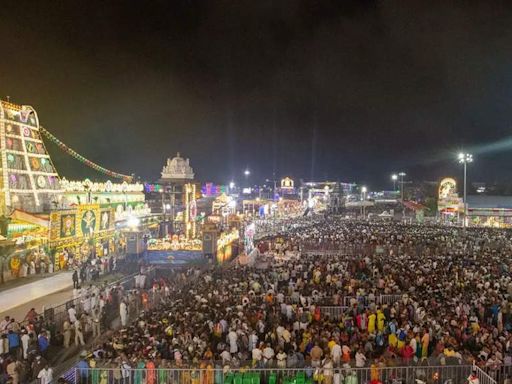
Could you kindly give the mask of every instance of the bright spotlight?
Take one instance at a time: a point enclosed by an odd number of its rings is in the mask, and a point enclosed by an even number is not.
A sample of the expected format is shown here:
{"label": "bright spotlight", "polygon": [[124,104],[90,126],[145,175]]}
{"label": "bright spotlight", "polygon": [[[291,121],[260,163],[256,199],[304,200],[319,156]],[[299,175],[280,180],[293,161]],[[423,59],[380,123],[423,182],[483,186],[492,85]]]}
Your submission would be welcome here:
{"label": "bright spotlight", "polygon": [[137,227],[140,223],[140,219],[136,217],[132,216],[130,216],[127,220],[127,226],[132,227]]}

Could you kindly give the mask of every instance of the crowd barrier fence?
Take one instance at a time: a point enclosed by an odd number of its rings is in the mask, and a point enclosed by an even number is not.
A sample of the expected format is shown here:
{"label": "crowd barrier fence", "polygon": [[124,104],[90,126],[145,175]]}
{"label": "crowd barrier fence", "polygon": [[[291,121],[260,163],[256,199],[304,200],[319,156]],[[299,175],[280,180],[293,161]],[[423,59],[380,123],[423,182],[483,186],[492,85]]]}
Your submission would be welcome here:
{"label": "crowd barrier fence", "polygon": [[466,384],[470,375],[475,372],[480,384],[497,384],[497,381],[480,368],[469,365],[427,366],[422,365],[410,366],[350,368],[252,368],[224,369],[219,366],[204,368],[157,368],[153,369],[111,368],[90,368],[84,369],[76,368],[70,372],[66,378],[69,382],[76,384],[114,383],[133,384],[175,384],[266,384],[291,383],[298,384],[343,382],[353,384],[364,384],[372,382],[377,382],[393,384]]}
{"label": "crowd barrier fence", "polygon": [[[60,330],[68,317],[68,310],[73,304],[76,308],[78,317],[82,313],[81,302],[81,298],[75,298],[58,305],[44,309],[43,316],[45,320],[53,323],[56,328]],[[108,284],[105,286],[116,287],[122,287],[125,291],[133,289],[135,286],[135,280],[134,278],[138,272],[124,277]],[[148,268],[146,275],[149,282],[154,274],[155,270],[154,268]]]}

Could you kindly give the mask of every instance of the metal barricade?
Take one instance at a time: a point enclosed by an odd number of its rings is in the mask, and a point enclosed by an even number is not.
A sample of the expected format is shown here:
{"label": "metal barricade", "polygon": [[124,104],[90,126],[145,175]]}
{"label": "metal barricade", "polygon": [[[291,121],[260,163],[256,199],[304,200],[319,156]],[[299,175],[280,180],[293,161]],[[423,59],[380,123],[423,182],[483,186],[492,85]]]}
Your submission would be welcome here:
{"label": "metal barricade", "polygon": [[508,375],[504,374],[506,366],[488,367],[484,370],[475,365],[473,367],[473,372],[476,372],[476,377],[477,375],[480,384],[492,384],[503,383],[505,379]]}
{"label": "metal barricade", "polygon": [[473,370],[476,370],[480,384],[498,384],[481,369],[468,365],[431,366],[424,365],[383,367],[372,366],[362,368],[336,367],[274,368],[270,367],[258,368],[222,368],[219,364],[203,363],[200,368],[132,368],[126,365],[106,368],[91,368],[85,369],[75,368],[74,375],[68,375],[66,379],[77,384],[86,384],[102,382],[131,384],[148,383],[192,383],[215,384],[251,382],[268,383],[301,382],[312,381],[316,383],[323,382],[345,382],[365,384],[371,382],[377,382],[393,384],[416,384],[420,383],[437,384],[466,384]]}
{"label": "metal barricade", "polygon": [[348,307],[346,306],[320,306],[320,312],[323,317],[327,316],[331,319],[338,320],[342,319],[342,318],[348,309]]}

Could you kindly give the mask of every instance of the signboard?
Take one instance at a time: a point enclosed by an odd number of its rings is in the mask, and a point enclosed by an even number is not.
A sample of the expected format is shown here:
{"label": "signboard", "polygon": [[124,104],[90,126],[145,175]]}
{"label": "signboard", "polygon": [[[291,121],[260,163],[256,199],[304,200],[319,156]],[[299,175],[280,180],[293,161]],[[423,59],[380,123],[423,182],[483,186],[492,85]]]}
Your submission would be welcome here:
{"label": "signboard", "polygon": [[438,196],[439,200],[448,198],[452,198],[453,196],[457,196],[456,183],[456,181],[452,178],[444,178],[440,183],[438,192]]}
{"label": "signboard", "polygon": [[457,191],[456,187],[457,187],[455,179],[451,178],[445,178],[440,181],[438,192],[438,211],[454,211],[463,210],[463,204],[462,199],[458,197]]}
{"label": "signboard", "polygon": [[81,237],[92,237],[99,229],[99,204],[84,204],[79,206],[77,212],[79,235]]}
{"label": "signboard", "polygon": [[64,214],[60,215],[60,238],[74,237],[76,234],[76,214],[72,213],[68,213],[70,214]]}
{"label": "signboard", "polygon": [[114,229],[114,213],[112,208],[100,208],[98,204],[86,204],[79,206],[75,209],[57,211],[50,213],[50,241],[72,238],[92,237],[96,234],[105,231]]}

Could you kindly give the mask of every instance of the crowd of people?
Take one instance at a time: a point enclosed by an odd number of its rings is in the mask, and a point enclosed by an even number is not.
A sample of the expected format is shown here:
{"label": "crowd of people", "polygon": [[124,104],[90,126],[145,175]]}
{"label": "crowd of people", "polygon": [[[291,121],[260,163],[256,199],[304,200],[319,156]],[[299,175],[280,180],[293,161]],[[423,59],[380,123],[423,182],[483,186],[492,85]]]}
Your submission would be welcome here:
{"label": "crowd of people", "polygon": [[[89,331],[95,341],[89,353],[83,355],[78,367],[83,376],[91,374],[85,367],[109,367],[114,378],[148,383],[165,382],[166,371],[156,368],[222,368],[220,372],[241,367],[307,369],[319,381],[329,384],[339,381],[340,369],[425,364],[433,365],[476,364],[492,373],[512,365],[512,286],[510,254],[512,247],[512,234],[505,230],[373,223],[322,217],[282,222],[275,234],[258,241],[259,256],[255,265],[243,266],[236,264],[177,270],[155,280],[145,279],[143,274],[137,275],[135,289],[126,290],[119,287],[76,288],[76,305],[68,309],[62,331],[50,332],[34,311],[25,330],[12,328],[10,318],[0,324],[4,342],[0,347],[7,358],[2,365],[4,372],[12,372],[13,367],[45,360],[44,351],[45,340],[66,346],[85,344],[84,335]],[[105,332],[110,327],[103,319],[106,313],[120,317],[120,328],[114,332]],[[46,375],[50,369],[37,365],[30,374]],[[30,340],[26,355],[23,340]],[[20,335],[18,345],[11,334]],[[30,361],[32,344],[35,357]],[[380,300],[385,296],[394,300]]]}
{"label": "crowd of people", "polygon": [[[289,223],[277,235],[260,241],[261,256],[255,266],[214,267],[204,272],[196,270],[185,272],[194,276],[192,285],[184,286],[185,276],[180,275],[158,285],[158,290],[166,289],[156,307],[140,313],[138,318],[94,347],[89,364],[111,367],[121,376],[136,368],[150,370],[173,367],[266,367],[309,368],[319,373],[327,384],[333,381],[337,368],[419,364],[426,361],[432,364],[475,364],[491,370],[511,365],[512,285],[509,254],[512,250],[512,239],[508,231],[488,229],[470,229],[359,222],[328,218],[316,218],[308,225]],[[392,303],[380,304],[378,296],[392,294],[399,298]],[[325,307],[344,309],[339,316],[331,316]],[[338,254],[323,250],[341,249]],[[347,253],[348,246],[355,251]]]}
{"label": "crowd of people", "polygon": [[88,271],[97,271],[105,274],[116,271],[117,258],[113,256],[97,258],[91,257],[83,261],[75,261],[75,273],[73,277],[74,287],[72,304],[64,314],[66,318],[63,323],[59,322],[59,313],[55,313],[55,308],[52,316],[44,317],[44,312],[38,313],[35,308],[31,308],[23,319],[16,319],[11,316],[5,316],[0,323],[0,383],[11,381],[13,384],[31,382],[38,379],[41,384],[45,384],[51,382],[53,378],[53,370],[51,366],[55,356],[51,352],[59,351],[63,347],[69,347],[73,338],[76,345],[85,345],[85,336],[91,334],[93,338],[99,336],[102,332],[100,320],[103,322],[103,330],[107,329],[108,313],[117,311],[117,303],[112,302],[112,297],[118,297],[117,292],[122,290],[118,287],[106,284],[100,285],[94,285],[94,273]]}

